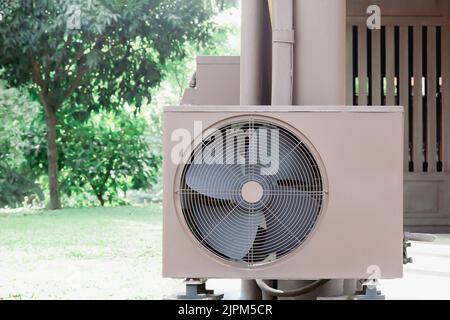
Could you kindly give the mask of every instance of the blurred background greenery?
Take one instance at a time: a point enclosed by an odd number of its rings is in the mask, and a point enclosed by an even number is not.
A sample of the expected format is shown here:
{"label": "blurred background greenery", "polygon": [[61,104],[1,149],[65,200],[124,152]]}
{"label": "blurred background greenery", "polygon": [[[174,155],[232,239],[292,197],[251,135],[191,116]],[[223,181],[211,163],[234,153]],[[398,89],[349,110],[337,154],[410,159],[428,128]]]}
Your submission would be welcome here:
{"label": "blurred background greenery", "polygon": [[161,201],[162,125],[162,108],[166,105],[177,105],[195,69],[195,56],[200,55],[239,55],[239,0],[114,0],[104,1],[88,0],[70,1],[81,16],[73,21],[74,7],[61,0],[11,0],[0,4],[0,156],[0,208],[44,208],[57,209],[63,207],[112,206],[131,204],[147,204]]}

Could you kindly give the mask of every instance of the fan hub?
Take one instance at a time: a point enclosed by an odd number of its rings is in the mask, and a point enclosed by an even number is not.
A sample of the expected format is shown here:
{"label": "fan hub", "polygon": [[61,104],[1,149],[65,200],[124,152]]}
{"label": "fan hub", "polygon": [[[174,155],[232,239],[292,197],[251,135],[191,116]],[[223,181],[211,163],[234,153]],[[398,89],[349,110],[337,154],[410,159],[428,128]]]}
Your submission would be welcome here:
{"label": "fan hub", "polygon": [[254,181],[249,181],[242,186],[241,193],[244,200],[249,203],[256,203],[261,200],[261,199],[263,195],[263,187],[258,182]]}

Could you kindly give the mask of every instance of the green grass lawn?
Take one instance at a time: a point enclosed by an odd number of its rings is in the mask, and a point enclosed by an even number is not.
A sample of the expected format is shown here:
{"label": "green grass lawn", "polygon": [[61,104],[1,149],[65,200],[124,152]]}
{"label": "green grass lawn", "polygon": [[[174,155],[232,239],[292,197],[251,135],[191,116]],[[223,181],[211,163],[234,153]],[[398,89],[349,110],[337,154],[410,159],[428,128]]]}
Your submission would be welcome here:
{"label": "green grass lawn", "polygon": [[163,280],[161,276],[161,257],[162,227],[161,206],[153,205],[147,208],[127,207],[105,208],[69,209],[54,211],[34,211],[15,213],[0,213],[0,299],[145,299],[160,298],[181,288],[179,281]]}

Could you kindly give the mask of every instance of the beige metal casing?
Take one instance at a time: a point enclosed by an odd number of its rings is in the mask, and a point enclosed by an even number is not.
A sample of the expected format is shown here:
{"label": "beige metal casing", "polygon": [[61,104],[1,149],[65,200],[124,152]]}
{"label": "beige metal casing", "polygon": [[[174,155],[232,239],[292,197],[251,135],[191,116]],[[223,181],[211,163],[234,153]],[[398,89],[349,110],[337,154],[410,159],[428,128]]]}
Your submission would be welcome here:
{"label": "beige metal casing", "polygon": [[[339,106],[315,107],[294,107],[226,106],[220,107],[191,106],[187,107],[169,107],[165,109],[164,140],[164,196],[163,209],[164,215],[163,238],[163,276],[175,278],[310,279],[324,278],[329,279],[398,278],[402,277],[403,265],[403,112],[401,107],[345,107]],[[184,222],[177,194],[181,166],[171,162],[171,151],[180,141],[172,141],[172,134],[175,130],[184,129],[194,135],[194,121],[201,121],[204,130],[236,117],[249,115],[268,118],[294,132],[303,135],[314,148],[313,152],[320,160],[326,181],[328,195],[318,223],[307,241],[292,253],[279,260],[263,266],[247,268],[228,262],[214,255],[200,245],[190,233]],[[193,137],[197,142],[200,137]]]}
{"label": "beige metal casing", "polygon": [[240,57],[236,56],[200,56],[195,60],[197,61],[196,80],[196,88],[186,88],[182,101],[182,105],[239,105],[240,73]]}

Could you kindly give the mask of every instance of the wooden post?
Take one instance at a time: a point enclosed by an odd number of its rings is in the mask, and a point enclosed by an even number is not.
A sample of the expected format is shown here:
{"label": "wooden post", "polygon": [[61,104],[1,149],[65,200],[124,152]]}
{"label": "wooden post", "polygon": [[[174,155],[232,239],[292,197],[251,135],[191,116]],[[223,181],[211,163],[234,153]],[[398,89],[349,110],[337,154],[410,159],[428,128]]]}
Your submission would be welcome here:
{"label": "wooden post", "polygon": [[432,26],[428,26],[427,31],[427,144],[426,142],[427,150],[427,156],[428,172],[436,172],[438,159],[437,154],[437,74],[437,65],[436,61],[437,57],[436,52],[436,27]]}
{"label": "wooden post", "polygon": [[372,105],[377,106],[383,105],[382,104],[381,96],[385,94],[382,91],[381,66],[381,30],[373,30],[372,33],[372,77],[371,81],[372,85],[371,84],[372,89],[371,93],[372,99]]}
{"label": "wooden post", "polygon": [[346,104],[350,106],[354,104],[354,84],[355,78],[354,80],[353,61],[353,25],[349,22],[346,27]]}
{"label": "wooden post", "polygon": [[396,105],[395,96],[395,35],[393,26],[386,26],[386,105],[391,106]]}
{"label": "wooden post", "polygon": [[414,69],[413,112],[413,154],[414,172],[422,172],[424,156],[423,155],[424,148],[423,139],[423,109],[422,111],[423,103],[423,90],[422,81],[423,77],[422,60],[422,29],[421,25],[416,25],[414,28]]}
{"label": "wooden post", "polygon": [[399,34],[400,39],[399,44],[399,60],[400,64],[399,69],[400,69],[399,90],[399,97],[400,105],[404,107],[404,168],[405,172],[409,172],[409,162],[411,158],[410,153],[409,130],[409,86],[410,82],[409,75],[409,57],[408,32],[408,26],[401,26]]}

